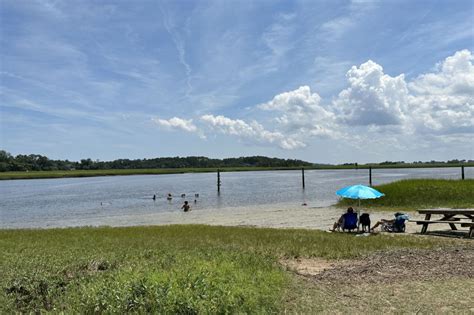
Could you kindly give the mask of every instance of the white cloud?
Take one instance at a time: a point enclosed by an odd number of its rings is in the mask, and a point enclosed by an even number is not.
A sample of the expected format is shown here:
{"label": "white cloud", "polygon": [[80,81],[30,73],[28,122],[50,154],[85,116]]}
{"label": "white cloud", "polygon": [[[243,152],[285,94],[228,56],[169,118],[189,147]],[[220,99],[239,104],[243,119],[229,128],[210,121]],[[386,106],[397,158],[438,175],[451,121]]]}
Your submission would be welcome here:
{"label": "white cloud", "polygon": [[[163,24],[165,28],[171,37],[175,45],[176,49],[178,53],[178,59],[184,68],[185,69],[186,77],[187,90],[186,94],[189,95],[190,91],[192,90],[191,79],[192,68],[186,59],[186,43],[183,35],[181,35],[178,29],[177,24],[172,15],[166,10],[161,6],[160,7],[163,18]],[[186,28],[184,32],[186,34]]]}
{"label": "white cloud", "polygon": [[342,122],[349,125],[403,125],[406,119],[406,109],[408,101],[408,90],[403,73],[395,78],[383,73],[383,67],[370,60],[358,67],[354,66],[347,72],[346,76],[349,82],[349,87],[340,92],[338,97],[333,103],[334,110]]}
{"label": "white cloud", "polygon": [[349,86],[340,92],[335,99],[326,102],[308,86],[302,86],[296,89],[276,95],[269,101],[255,107],[265,113],[263,122],[272,122],[273,126],[271,131],[263,124],[254,120],[250,122],[218,115],[206,114],[197,119],[200,129],[190,120],[175,117],[168,120],[156,118],[155,122],[164,127],[198,133],[204,138],[204,129],[236,137],[248,143],[260,143],[272,144],[288,150],[305,147],[308,141],[315,138],[330,138],[355,148],[364,146],[369,141],[374,144],[372,153],[383,154],[388,146],[397,151],[427,149],[454,141],[461,143],[471,143],[474,126],[474,68],[472,64],[473,56],[468,50],[462,50],[447,58],[438,65],[437,71],[421,75],[410,82],[406,82],[404,74],[393,77],[384,73],[382,66],[370,60],[358,66],[353,66],[346,74]]}
{"label": "white cloud", "polygon": [[311,93],[310,86],[302,86],[294,91],[285,92],[275,96],[271,101],[259,105],[258,108],[267,111],[274,111],[282,114],[275,119],[285,131],[296,134],[300,137],[307,135],[319,136],[323,135],[328,136],[336,136],[334,128],[335,117],[333,113],[326,109],[320,104],[322,98],[316,93]]}
{"label": "white cloud", "polygon": [[472,63],[474,57],[469,50],[464,50],[456,52],[453,56],[447,57],[443,62],[437,65],[437,73],[430,73],[421,75],[412,82],[409,86],[412,91],[417,94],[444,95],[456,95],[473,96],[474,92],[474,67]]}
{"label": "white cloud", "polygon": [[182,130],[188,132],[194,132],[198,131],[197,127],[193,124],[193,120],[191,119],[188,120],[176,117],[174,117],[168,120],[157,118],[153,118],[152,120],[159,125],[169,129],[177,129]]}
{"label": "white cloud", "polygon": [[356,28],[361,21],[365,20],[367,14],[371,13],[372,11],[377,5],[375,1],[353,1],[347,5],[347,7],[342,10],[343,14],[335,17],[323,23],[320,27],[320,31],[325,41],[335,41],[348,34]]}
{"label": "white cloud", "polygon": [[421,132],[434,132],[438,134],[461,133],[474,133],[474,67],[472,63],[474,57],[469,50],[463,50],[457,52],[452,56],[446,58],[443,62],[439,64],[436,72],[421,75],[408,85],[412,94],[409,99],[410,109],[414,126]]}
{"label": "white cloud", "polygon": [[294,149],[304,147],[306,146],[306,144],[290,136],[286,136],[280,132],[272,132],[267,130],[260,124],[255,121],[248,123],[242,120],[237,119],[235,120],[219,115],[220,116],[208,115],[201,116],[201,120],[214,130],[215,130],[221,133],[236,136],[248,140],[264,143],[274,143],[284,149]]}
{"label": "white cloud", "polygon": [[277,110],[281,111],[294,110],[294,109],[299,110],[309,109],[310,110],[318,110],[319,105],[321,98],[317,93],[311,93],[309,86],[303,86],[293,91],[287,92],[277,95],[269,102],[259,105],[260,108],[266,110]]}
{"label": "white cloud", "polygon": [[328,21],[322,24],[321,27],[322,30],[331,34],[336,37],[340,36],[348,29],[353,26],[355,22],[354,19],[348,16],[343,16]]}
{"label": "white cloud", "polygon": [[296,14],[290,14],[281,14],[275,17],[275,21],[262,35],[262,40],[265,44],[270,50],[274,58],[278,58],[284,56],[287,52],[293,48],[292,44],[294,28],[293,23],[296,17]]}

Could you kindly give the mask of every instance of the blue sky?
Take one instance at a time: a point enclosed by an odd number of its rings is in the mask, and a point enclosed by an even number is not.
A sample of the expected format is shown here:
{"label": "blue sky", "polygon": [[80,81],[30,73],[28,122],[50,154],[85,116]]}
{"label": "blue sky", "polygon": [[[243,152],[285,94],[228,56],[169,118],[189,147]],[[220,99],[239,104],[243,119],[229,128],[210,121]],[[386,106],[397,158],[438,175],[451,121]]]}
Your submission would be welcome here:
{"label": "blue sky", "polygon": [[14,154],[43,154],[51,158],[77,160],[83,158],[106,160],[121,158],[142,158],[199,155],[219,158],[249,155],[264,155],[326,163],[464,159],[474,159],[474,1],[145,1],[1,0],[0,5],[1,28],[0,33],[0,147]]}

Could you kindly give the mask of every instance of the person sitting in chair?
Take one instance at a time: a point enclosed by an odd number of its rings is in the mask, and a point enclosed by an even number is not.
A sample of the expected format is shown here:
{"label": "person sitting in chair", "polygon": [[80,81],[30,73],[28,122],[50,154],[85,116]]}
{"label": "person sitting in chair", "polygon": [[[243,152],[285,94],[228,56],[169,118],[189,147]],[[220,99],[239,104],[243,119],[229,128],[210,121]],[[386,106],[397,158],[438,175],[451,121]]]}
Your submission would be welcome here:
{"label": "person sitting in chair", "polygon": [[369,230],[373,232],[375,228],[376,228],[381,225],[383,225],[382,226],[381,230],[387,232],[392,232],[401,233],[405,232],[405,221],[409,219],[408,215],[398,212],[394,214],[395,218],[390,220],[382,219],[382,220],[377,222],[377,223]]}
{"label": "person sitting in chair", "polygon": [[334,223],[332,231],[334,232],[337,228],[339,230],[341,227],[343,231],[347,230],[350,231],[356,229],[357,229],[357,224],[358,220],[357,215],[352,207],[347,208],[347,212],[342,215],[337,222]]}

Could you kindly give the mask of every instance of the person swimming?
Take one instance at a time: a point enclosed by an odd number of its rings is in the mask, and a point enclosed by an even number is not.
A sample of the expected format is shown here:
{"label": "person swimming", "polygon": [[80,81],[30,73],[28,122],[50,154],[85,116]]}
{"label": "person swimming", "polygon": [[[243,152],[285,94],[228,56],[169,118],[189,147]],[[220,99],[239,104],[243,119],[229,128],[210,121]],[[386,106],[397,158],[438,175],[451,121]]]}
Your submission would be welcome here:
{"label": "person swimming", "polygon": [[184,212],[187,212],[191,210],[191,208],[189,204],[188,205],[188,201],[184,201],[184,203],[182,207],[180,208],[184,210]]}
{"label": "person swimming", "polygon": [[172,200],[172,194],[170,193],[168,193],[167,198],[168,201]]}

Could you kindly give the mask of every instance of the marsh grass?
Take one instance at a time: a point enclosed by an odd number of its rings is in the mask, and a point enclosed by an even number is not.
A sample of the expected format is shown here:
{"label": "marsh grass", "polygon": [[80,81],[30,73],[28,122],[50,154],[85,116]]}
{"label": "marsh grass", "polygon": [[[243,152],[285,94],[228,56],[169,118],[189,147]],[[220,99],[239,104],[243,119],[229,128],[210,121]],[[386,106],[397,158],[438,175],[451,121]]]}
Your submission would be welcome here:
{"label": "marsh grass", "polygon": [[[217,172],[218,168],[169,168],[165,169],[120,169],[98,170],[80,170],[58,171],[41,171],[19,172],[0,172],[0,180],[19,179],[30,179],[53,178],[87,177],[131,175],[154,175],[171,174],[194,173],[198,173]],[[291,170],[300,169],[300,167],[227,167],[225,168],[220,168],[220,172],[256,171],[285,170]]]}
{"label": "marsh grass", "polygon": [[[373,187],[384,193],[384,197],[378,199],[366,200],[360,201],[364,208],[373,208],[379,210],[392,210],[396,209],[405,210],[414,210],[422,208],[437,208],[441,207],[452,208],[474,208],[474,179],[458,180],[432,179],[408,179]],[[341,206],[356,205],[358,201],[349,199],[341,199],[337,205]]]}
{"label": "marsh grass", "polygon": [[[302,167],[261,167],[249,166],[247,167],[234,167],[212,168],[181,168],[151,169],[119,169],[97,170],[70,170],[66,171],[62,170],[52,171],[32,171],[0,172],[0,180],[23,179],[58,178],[83,177],[112,176],[127,175],[150,175],[171,174],[194,173],[198,173],[215,172],[219,169],[223,172],[256,171],[296,170],[300,170]],[[362,165],[357,168],[362,169],[367,169],[371,167],[375,169],[398,168],[423,168],[460,167],[460,165],[452,164],[442,164],[408,164],[386,165]],[[314,166],[305,166],[305,170],[328,170],[332,169],[337,170],[350,169],[354,169],[354,165],[316,165]],[[470,167],[474,167],[474,163],[467,163],[463,166]]]}
{"label": "marsh grass", "polygon": [[440,245],[439,241],[421,238],[398,236],[357,237],[353,235],[325,233],[320,231],[263,229],[232,227],[214,227],[198,225],[182,226],[110,228],[84,228],[37,230],[0,230],[0,249],[2,256],[0,263],[0,313],[22,312],[61,311],[76,313],[94,313],[153,312],[170,314],[213,313],[273,313],[284,308],[284,296],[292,277],[277,263],[280,257],[322,257],[333,259],[357,257],[371,251],[400,247],[414,247],[429,248]]}

